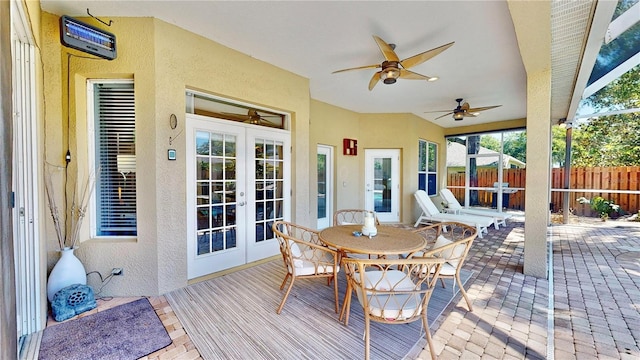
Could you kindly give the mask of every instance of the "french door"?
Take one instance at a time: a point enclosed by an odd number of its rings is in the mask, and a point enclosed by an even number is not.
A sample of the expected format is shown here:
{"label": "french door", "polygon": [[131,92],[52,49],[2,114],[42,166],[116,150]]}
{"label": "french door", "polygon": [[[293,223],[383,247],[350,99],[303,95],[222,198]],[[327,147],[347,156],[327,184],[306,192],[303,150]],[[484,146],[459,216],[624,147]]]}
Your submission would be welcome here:
{"label": "french door", "polygon": [[279,254],[279,247],[271,229],[273,221],[289,218],[290,198],[290,132],[282,130],[266,128],[188,114],[186,118],[187,146],[186,154],[188,278],[195,278]]}
{"label": "french door", "polygon": [[332,225],[333,211],[333,149],[331,146],[319,145],[317,147],[317,229],[323,229]]}
{"label": "french door", "polygon": [[399,210],[400,206],[400,149],[367,149],[365,152],[365,209],[375,211],[378,218],[381,222],[398,222],[400,218]]}

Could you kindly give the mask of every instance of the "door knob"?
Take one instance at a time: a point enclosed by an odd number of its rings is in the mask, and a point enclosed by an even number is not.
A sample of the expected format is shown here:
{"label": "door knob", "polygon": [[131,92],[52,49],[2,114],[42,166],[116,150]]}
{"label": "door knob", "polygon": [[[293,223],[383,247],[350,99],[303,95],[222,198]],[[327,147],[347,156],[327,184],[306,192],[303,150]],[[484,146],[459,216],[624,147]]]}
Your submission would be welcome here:
{"label": "door knob", "polygon": [[245,204],[245,202],[243,201],[237,204],[240,206],[244,206]]}

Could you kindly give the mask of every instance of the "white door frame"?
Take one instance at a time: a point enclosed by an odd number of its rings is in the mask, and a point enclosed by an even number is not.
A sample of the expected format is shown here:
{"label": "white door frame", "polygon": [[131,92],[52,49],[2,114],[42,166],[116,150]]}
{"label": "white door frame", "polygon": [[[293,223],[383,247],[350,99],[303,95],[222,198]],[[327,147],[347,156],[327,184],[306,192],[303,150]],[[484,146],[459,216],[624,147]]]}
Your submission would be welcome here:
{"label": "white door frame", "polygon": [[[325,191],[323,195],[325,202],[326,217],[320,218],[319,213],[317,216],[317,229],[323,229],[332,225],[333,211],[334,178],[333,175],[333,148],[332,146],[317,144],[317,155],[324,155],[326,159],[325,166]],[[317,192],[318,200],[321,195]]]}
{"label": "white door frame", "polygon": [[365,182],[364,187],[365,191],[364,195],[365,199],[365,209],[375,211],[375,193],[382,190],[375,187],[375,173],[374,164],[376,158],[387,158],[391,159],[391,183],[386,186],[390,186],[391,204],[390,212],[382,212],[376,211],[376,215],[381,222],[399,222],[400,218],[400,182],[401,178],[400,165],[400,149],[365,149]]}

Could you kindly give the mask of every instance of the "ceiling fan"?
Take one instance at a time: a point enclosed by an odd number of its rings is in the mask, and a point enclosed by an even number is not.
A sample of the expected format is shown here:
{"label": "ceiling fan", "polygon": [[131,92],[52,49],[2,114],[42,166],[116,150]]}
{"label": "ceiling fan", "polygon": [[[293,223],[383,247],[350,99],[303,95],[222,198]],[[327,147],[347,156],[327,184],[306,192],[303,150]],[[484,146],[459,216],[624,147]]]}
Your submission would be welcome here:
{"label": "ceiling fan", "polygon": [[[196,114],[216,117],[228,120],[236,121],[250,124],[273,127],[276,128],[283,128],[283,116],[275,114],[264,115],[259,113],[257,109],[249,108],[247,114],[230,113],[226,112],[216,112],[201,110],[196,110]],[[274,121],[268,120],[269,118],[274,119]]]}
{"label": "ceiling fan", "polygon": [[502,105],[489,106],[474,108],[470,108],[470,105],[466,102],[462,103],[463,99],[458,97],[455,101],[459,104],[455,109],[451,110],[445,110],[431,111],[426,113],[441,112],[447,112],[447,113],[436,118],[434,120],[453,114],[453,119],[457,121],[461,120],[465,117],[476,117],[482,111],[483,111],[499,107]]}
{"label": "ceiling fan", "polygon": [[381,79],[386,84],[392,84],[396,82],[398,78],[414,80],[420,80],[435,81],[439,77],[430,77],[407,70],[432,58],[452,46],[454,42],[449,43],[402,60],[400,60],[394,50],[396,44],[388,44],[379,37],[374,35],[374,39],[378,45],[385,59],[381,64],[376,64],[338,70],[332,74],[353,70],[380,68],[382,69],[374,74],[369,83],[370,92]]}

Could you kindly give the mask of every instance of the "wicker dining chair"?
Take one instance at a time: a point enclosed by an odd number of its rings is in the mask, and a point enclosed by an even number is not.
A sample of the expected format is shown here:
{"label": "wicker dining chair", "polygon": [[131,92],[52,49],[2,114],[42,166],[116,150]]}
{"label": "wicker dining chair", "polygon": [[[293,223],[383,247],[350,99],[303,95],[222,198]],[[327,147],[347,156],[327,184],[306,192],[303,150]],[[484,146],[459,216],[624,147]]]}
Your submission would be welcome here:
{"label": "wicker dining chair", "polygon": [[411,254],[409,257],[435,257],[444,259],[445,261],[439,276],[443,287],[445,287],[444,279],[450,278],[455,280],[453,287],[454,294],[456,281],[464,298],[468,306],[469,311],[473,311],[472,303],[465,290],[460,278],[460,272],[467,255],[477,235],[477,229],[473,226],[455,222],[443,222],[436,224],[419,228],[413,231],[427,239],[428,247],[422,251]]}
{"label": "wicker dining chair", "polygon": [[370,321],[388,324],[404,324],[420,320],[425,331],[425,336],[433,359],[435,359],[435,351],[429,329],[427,317],[427,308],[444,259],[434,258],[414,257],[407,259],[373,259],[343,258],[342,263],[347,277],[348,287],[344,306],[350,306],[351,292],[355,290],[357,298],[363,309],[365,326],[365,360],[370,358]]}
{"label": "wicker dining chair", "polygon": [[276,221],[272,226],[275,235],[278,240],[285,267],[287,272],[279,290],[283,290],[286,283],[290,279],[289,285],[276,312],[280,314],[296,279],[301,278],[327,278],[327,285],[330,285],[332,279],[334,284],[335,312],[338,313],[338,292],[337,275],[340,269],[338,252],[325,246],[320,240],[317,231],[285,221]]}
{"label": "wicker dining chair", "polygon": [[[333,218],[333,226],[346,225],[351,225],[364,224],[364,214],[368,211],[363,209],[344,209],[335,211]],[[379,219],[375,215],[375,226],[380,225]]]}

